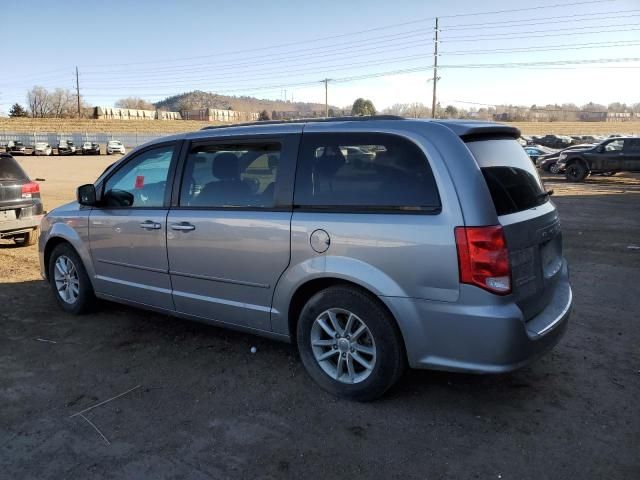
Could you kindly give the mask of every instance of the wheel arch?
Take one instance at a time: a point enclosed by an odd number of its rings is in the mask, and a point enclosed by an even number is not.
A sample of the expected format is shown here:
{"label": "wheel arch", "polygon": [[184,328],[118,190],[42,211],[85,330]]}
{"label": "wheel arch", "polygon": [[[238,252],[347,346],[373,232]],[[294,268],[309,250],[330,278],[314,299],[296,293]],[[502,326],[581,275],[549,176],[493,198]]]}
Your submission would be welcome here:
{"label": "wheel arch", "polygon": [[579,156],[574,156],[576,157],[570,157],[566,162],[566,167],[568,167],[573,164],[578,163],[582,164],[589,172],[590,168],[588,163],[584,158]]}
{"label": "wheel arch", "polygon": [[95,275],[95,271],[87,245],[88,239],[85,235],[80,234],[76,230],[61,222],[52,225],[51,229],[48,233],[42,256],[42,270],[48,280],[48,268],[51,255],[56,246],[62,243],[66,243],[70,245],[79,257],[82,262],[90,281],[93,287],[93,280]]}
{"label": "wheel arch", "polygon": [[405,339],[395,314],[384,301],[369,288],[353,281],[338,277],[332,276],[325,276],[311,279],[298,286],[293,294],[289,303],[287,314],[287,319],[289,335],[292,343],[296,344],[296,336],[297,326],[300,314],[305,305],[314,295],[323,290],[332,287],[340,286],[352,288],[368,296],[386,312],[392,321],[393,325],[402,341],[402,350],[406,360],[407,356]]}

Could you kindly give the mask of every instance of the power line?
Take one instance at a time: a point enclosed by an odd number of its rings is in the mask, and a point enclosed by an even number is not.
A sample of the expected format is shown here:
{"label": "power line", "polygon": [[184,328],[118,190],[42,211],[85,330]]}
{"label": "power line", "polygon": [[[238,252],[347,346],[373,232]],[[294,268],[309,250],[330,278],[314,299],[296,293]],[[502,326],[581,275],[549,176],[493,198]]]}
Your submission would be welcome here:
{"label": "power line", "polygon": [[[188,57],[128,63],[85,65],[85,67],[91,67],[132,66],[146,64],[169,63],[180,61],[215,57],[233,55],[241,53],[261,51],[289,46],[347,37],[403,26],[433,21],[435,17],[424,18],[367,29],[353,32],[348,32],[343,34],[318,37],[311,39],[297,41],[255,48]],[[508,13],[568,7],[582,5],[608,3],[616,0],[588,0],[561,4],[557,4],[493,11],[489,11],[459,14],[439,16],[441,18],[451,18]]]}
{"label": "power line", "polygon": [[[339,51],[353,51],[357,44],[364,43],[364,50],[371,50],[371,45],[382,44],[388,44],[389,40],[394,41],[411,38],[422,37],[424,33],[424,29],[418,29],[405,32],[401,32],[377,37],[373,39],[366,38],[361,40],[342,42],[317,47],[297,49],[286,52],[280,52],[247,57],[238,61],[220,63],[216,62],[176,65],[149,69],[133,69],[112,70],[105,72],[88,70],[84,74],[107,76],[135,76],[147,71],[157,74],[164,72],[175,72],[178,67],[182,72],[193,71],[200,71],[202,66],[210,66],[219,69],[225,69],[245,66],[258,65],[269,63],[281,63],[294,58],[306,58],[313,52],[314,56],[327,56]],[[447,37],[448,39],[465,38],[473,37],[475,40],[479,35]],[[636,15],[603,17],[603,19],[624,18],[631,16],[640,16]],[[490,36],[499,35],[517,35],[513,31],[500,34],[490,34]],[[602,28],[602,25],[582,27],[583,28]],[[556,30],[538,30],[537,32],[556,32]],[[265,63],[265,58],[272,58],[276,58]],[[298,55],[290,55],[298,52],[303,52]],[[560,22],[566,22],[563,17]],[[524,32],[517,32],[518,36]],[[251,60],[259,60],[256,62],[251,62]]]}
{"label": "power line", "polygon": [[[553,23],[568,23],[567,19],[577,18],[573,22],[590,21],[598,21],[608,19],[624,18],[637,15],[625,15],[630,13],[632,14],[640,11],[639,9],[630,9],[632,10],[610,11],[584,14],[566,15],[554,17],[545,17],[531,18],[520,20],[513,20],[489,22],[467,24],[463,24],[441,27],[441,30],[446,31],[471,30],[483,28],[489,26],[498,26],[517,27],[537,24],[539,23],[529,23],[541,21],[542,24]],[[579,17],[595,17],[593,18],[578,18]]]}
{"label": "power line", "polygon": [[[557,32],[557,30],[542,31],[547,33],[540,35],[523,35],[516,33],[502,34],[493,34],[492,38],[478,38],[481,36],[476,36],[473,38],[469,38],[457,39],[462,37],[451,39],[451,37],[446,38],[444,42],[448,43],[471,42],[512,40],[536,38],[567,37],[568,32],[548,33],[549,32]],[[589,35],[601,33],[617,33],[635,31],[640,30],[640,28],[621,29],[617,28],[613,30],[603,30],[591,32],[577,32],[573,31],[569,32],[570,36],[581,35]],[[502,38],[495,38],[499,35]],[[509,37],[502,35],[512,35]],[[629,24],[633,26],[638,24]]]}
{"label": "power line", "polygon": [[[511,68],[534,67],[562,67],[570,65],[606,64],[619,63],[640,62],[640,58],[604,58],[602,59],[586,59],[565,61],[525,62],[499,63],[468,64],[446,65],[439,65],[438,68],[450,69],[467,68],[471,69],[480,68]],[[333,81],[337,83],[343,83],[349,81],[408,73],[424,72],[433,69],[432,65],[384,71],[380,72],[340,78],[334,78]],[[266,86],[262,85],[254,86],[246,86],[226,91],[233,92],[269,90],[274,90],[278,88],[314,85],[317,81],[312,82],[286,83]],[[156,95],[160,96],[165,94],[153,94],[147,93],[147,95]],[[128,87],[122,87],[118,89],[119,91]],[[104,88],[97,89],[103,91],[108,90]],[[221,93],[224,89],[216,89]],[[170,87],[172,85],[164,85]]]}

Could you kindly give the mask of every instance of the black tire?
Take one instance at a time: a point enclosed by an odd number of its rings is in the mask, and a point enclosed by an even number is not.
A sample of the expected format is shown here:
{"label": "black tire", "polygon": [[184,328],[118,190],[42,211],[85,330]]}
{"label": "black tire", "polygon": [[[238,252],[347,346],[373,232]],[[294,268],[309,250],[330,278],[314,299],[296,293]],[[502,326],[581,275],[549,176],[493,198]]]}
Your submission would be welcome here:
{"label": "black tire", "polygon": [[[321,291],[308,300],[301,313],[297,327],[297,342],[301,359],[308,373],[316,383],[325,390],[337,396],[358,401],[370,401],[380,397],[400,378],[405,369],[406,361],[401,335],[394,320],[375,298],[360,290],[349,286],[334,286]],[[330,376],[316,359],[311,343],[312,328],[319,316],[330,309],[342,309],[354,314],[365,323],[372,338],[375,351],[375,361],[367,377],[355,383],[343,383]],[[342,353],[334,346],[337,355],[336,362],[350,353]],[[350,356],[351,365],[356,365],[354,358]]]}
{"label": "black tire", "polygon": [[588,174],[588,170],[584,164],[580,162],[574,162],[567,166],[565,173],[566,179],[570,182],[580,182],[584,181]]}
{"label": "black tire", "polygon": [[34,245],[38,242],[40,234],[40,229],[41,228],[37,227],[29,232],[24,233],[13,237],[15,243],[24,246],[30,246]]}
{"label": "black tire", "polygon": [[[61,243],[55,247],[50,257],[48,267],[48,275],[49,283],[55,298],[60,308],[66,312],[78,315],[90,312],[95,307],[96,299],[91,283],[84,266],[79,256],[70,244],[66,243]],[[65,301],[59,293],[56,286],[55,277],[56,261],[63,256],[67,257],[73,264],[77,273],[79,282],[77,298],[71,303]]]}

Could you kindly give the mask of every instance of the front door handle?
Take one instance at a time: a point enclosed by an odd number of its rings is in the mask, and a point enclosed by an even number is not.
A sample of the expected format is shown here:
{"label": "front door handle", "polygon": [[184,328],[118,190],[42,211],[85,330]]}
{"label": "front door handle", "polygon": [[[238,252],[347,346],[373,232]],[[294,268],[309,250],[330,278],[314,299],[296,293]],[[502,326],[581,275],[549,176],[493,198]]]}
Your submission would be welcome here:
{"label": "front door handle", "polygon": [[173,230],[180,231],[191,231],[195,230],[196,226],[187,222],[181,222],[179,223],[175,223],[171,225],[171,229]]}
{"label": "front door handle", "polygon": [[150,220],[147,220],[139,224],[140,228],[146,229],[149,230],[157,230],[161,228],[161,224]]}

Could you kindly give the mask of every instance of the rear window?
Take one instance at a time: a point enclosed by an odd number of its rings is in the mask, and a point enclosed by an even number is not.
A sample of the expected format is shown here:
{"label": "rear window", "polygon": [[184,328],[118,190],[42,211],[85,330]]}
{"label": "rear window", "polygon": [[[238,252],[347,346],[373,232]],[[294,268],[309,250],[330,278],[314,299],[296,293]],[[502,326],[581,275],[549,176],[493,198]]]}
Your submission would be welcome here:
{"label": "rear window", "polygon": [[28,178],[26,174],[22,169],[17,162],[13,157],[9,156],[2,155],[0,158],[0,180],[25,180]]}
{"label": "rear window", "polygon": [[493,201],[496,211],[499,216],[520,212],[543,204],[549,201],[537,172],[531,161],[522,147],[513,139],[490,139],[488,140],[479,140],[467,142],[467,146],[471,151],[480,167]]}
{"label": "rear window", "polygon": [[434,178],[427,159],[421,150],[410,140],[394,135],[378,133],[304,133],[296,174],[295,199],[296,208],[326,209],[350,212],[377,212],[396,211],[434,213],[440,209],[440,201]]}

